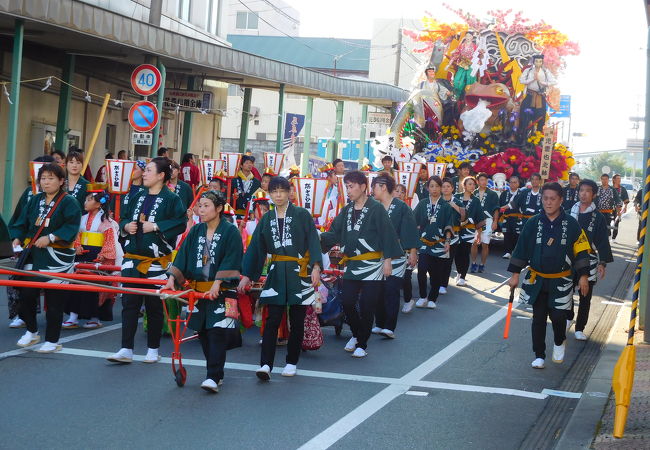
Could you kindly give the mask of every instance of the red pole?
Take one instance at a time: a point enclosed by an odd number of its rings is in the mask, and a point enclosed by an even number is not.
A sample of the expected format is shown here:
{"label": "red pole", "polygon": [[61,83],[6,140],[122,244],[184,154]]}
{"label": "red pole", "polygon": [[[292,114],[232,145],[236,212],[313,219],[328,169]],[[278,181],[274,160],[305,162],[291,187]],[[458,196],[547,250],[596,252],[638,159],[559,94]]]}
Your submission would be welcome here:
{"label": "red pole", "polygon": [[[96,282],[112,282],[136,284],[165,285],[167,281],[165,280],[146,279],[127,277],[105,275],[61,273],[54,274],[58,277],[74,280],[78,280]],[[37,277],[41,275],[37,272],[33,272],[31,275],[18,274],[10,270],[0,269],[0,274],[7,275],[32,276]]]}
{"label": "red pole", "polygon": [[511,317],[513,302],[515,289],[511,287],[508,306],[508,310],[507,312],[505,325],[503,338],[507,340],[509,336],[509,332]]}
{"label": "red pole", "polygon": [[121,201],[120,198],[120,194],[116,194],[115,197],[115,207],[114,220],[119,223],[120,219],[120,205]]}

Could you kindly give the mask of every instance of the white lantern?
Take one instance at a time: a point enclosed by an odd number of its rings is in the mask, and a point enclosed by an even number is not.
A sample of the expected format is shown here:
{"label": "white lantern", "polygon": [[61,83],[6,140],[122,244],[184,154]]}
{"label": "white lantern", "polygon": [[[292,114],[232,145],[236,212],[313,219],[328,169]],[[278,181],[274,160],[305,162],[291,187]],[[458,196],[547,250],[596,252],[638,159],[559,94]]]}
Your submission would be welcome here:
{"label": "white lantern", "polygon": [[445,174],[446,169],[446,165],[445,163],[433,162],[427,162],[427,168],[429,177],[434,176],[438,176],[441,178],[443,178]]}
{"label": "white lantern", "polygon": [[240,167],[241,161],[243,155],[240,153],[235,153],[221,152],[221,158],[225,163],[225,170],[228,176],[228,177],[232,178],[236,177]]}
{"label": "white lantern", "polygon": [[125,194],[129,193],[131,185],[133,171],[136,163],[136,161],[107,159],[106,161],[107,179],[107,188],[109,193],[116,194]]}
{"label": "white lantern", "polygon": [[324,205],[327,191],[328,184],[327,180],[322,178],[295,177],[291,179],[295,186],[298,200],[300,206],[308,210],[313,217],[319,217],[323,212]]}
{"label": "white lantern", "polygon": [[203,185],[208,185],[216,173],[221,172],[224,168],[225,162],[221,159],[200,159],[201,181]]}
{"label": "white lantern", "polygon": [[32,185],[32,190],[33,194],[37,194],[40,190],[40,186],[38,184],[38,173],[41,168],[46,163],[40,162],[30,161],[30,177]]}
{"label": "white lantern", "polygon": [[284,153],[278,153],[264,152],[263,155],[264,156],[265,168],[269,168],[273,171],[273,175],[278,175],[281,171],[285,156]]}
{"label": "white lantern", "polygon": [[424,166],[421,162],[398,162],[399,169],[402,171],[407,172],[412,172],[419,173],[420,169]]}
{"label": "white lantern", "polygon": [[406,188],[406,195],[407,199],[411,199],[414,197],[418,179],[418,173],[413,172],[401,171],[397,171],[395,174],[396,183],[399,185],[404,185]]}

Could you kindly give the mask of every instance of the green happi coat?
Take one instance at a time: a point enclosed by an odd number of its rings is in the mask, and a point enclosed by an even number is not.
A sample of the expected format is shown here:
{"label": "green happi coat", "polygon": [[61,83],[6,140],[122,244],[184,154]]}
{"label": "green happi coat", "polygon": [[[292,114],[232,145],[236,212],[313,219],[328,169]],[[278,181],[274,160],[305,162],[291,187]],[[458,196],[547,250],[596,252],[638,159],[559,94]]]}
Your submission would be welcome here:
{"label": "green happi coat", "polygon": [[146,233],[132,235],[125,232],[124,227],[132,221],[139,222],[144,202],[148,194],[148,189],[141,190],[131,197],[128,205],[122,213],[120,224],[121,234],[126,238],[123,246],[125,254],[122,266],[122,276],[156,278],[164,279],[168,264],[164,264],[165,268],[156,262],[151,265],[146,275],[138,271],[137,267],[141,261],[127,256],[127,254],[133,254],[148,258],[159,258],[171,254],[175,247],[177,238],[185,230],[187,219],[186,210],[177,195],[170,191],[167,186],[163,186],[161,191],[155,198],[154,203],[149,213],[144,219],[157,225],[159,231]]}
{"label": "green happi coat", "polygon": [[[414,212],[416,222],[418,226],[421,240],[418,254],[426,254],[442,258],[446,258],[450,256],[445,251],[445,235],[449,232],[453,237],[453,221],[452,216],[453,210],[451,206],[440,197],[435,204],[432,203],[431,196],[417,205]],[[427,243],[424,241],[434,242],[434,244]]]}
{"label": "green happi coat", "polygon": [[476,225],[478,225],[486,219],[478,199],[472,195],[469,200],[465,200],[463,194],[456,194],[455,198],[462,203],[462,206],[465,210],[465,220],[461,222],[460,229],[458,233],[460,241],[463,242],[473,243],[476,237]]}
{"label": "green happi coat", "polygon": [[[396,232],[400,244],[405,251],[413,248],[417,249],[420,243],[418,236],[418,231],[413,212],[409,206],[401,200],[394,197],[387,211],[391,222]],[[401,257],[392,259],[392,276],[403,277],[407,267],[407,257],[403,254]]]}
{"label": "green happi coat", "polygon": [[493,219],[494,212],[499,209],[499,198],[495,191],[490,190],[492,189],[487,188],[482,196],[479,189],[475,189],[474,195],[478,200],[484,215],[484,219],[489,220]]}
{"label": "green happi coat", "polygon": [[[78,202],[82,211],[84,211],[84,206],[87,194],[87,186],[89,183],[82,175],[77,182],[72,190],[68,190],[68,194],[74,197]],[[68,187],[67,180],[64,186]]]}
{"label": "green happi coat", "polygon": [[415,191],[419,201],[425,200],[429,195],[428,188],[428,180],[418,180],[416,187],[416,191]]}
{"label": "green happi coat", "polygon": [[178,195],[182,202],[185,209],[188,209],[194,200],[194,195],[191,186],[187,183],[179,179],[176,184],[173,192]]}
{"label": "green happi coat", "polygon": [[308,252],[308,268],[306,276],[300,276],[300,268],[297,261],[283,261],[275,260],[271,262],[264,287],[260,295],[260,304],[287,305],[311,305],[315,299],[315,293],[311,280],[309,268],[313,268],[316,263],[322,268],[322,257],[319,244],[318,234],[312,217],[306,209],[288,203],[288,205],[281,229],[278,222],[277,208],[266,213],[256,227],[243,260],[243,275],[254,281],[259,280],[268,254],[298,258],[306,258]]}
{"label": "green happi coat", "polygon": [[[59,273],[72,272],[74,263],[75,251],[72,244],[76,237],[79,230],[81,219],[81,210],[75,198],[66,194],[53,213],[40,235],[41,238],[52,234],[57,237],[57,241],[44,248],[32,247],[24,268],[28,270]],[[56,195],[54,199],[46,206],[45,193],[39,193],[33,196],[21,213],[19,217],[9,228],[11,238],[23,241],[34,236],[39,228],[41,222],[46,216],[60,194]],[[62,283],[58,280],[44,280],[53,283]]]}
{"label": "green happi coat", "polygon": [[590,263],[589,270],[589,281],[597,282],[597,268],[599,264],[606,264],[614,261],[609,240],[609,236],[607,222],[604,215],[595,209],[595,204],[592,203],[591,207],[586,211],[580,214],[578,206],[566,211],[566,213],[578,220],[578,222],[588,238],[591,249],[589,253],[589,259]]}
{"label": "green happi coat", "polygon": [[334,220],[329,231],[321,234],[321,244],[324,251],[328,251],[335,245],[339,244],[345,256],[352,257],[372,252],[382,252],[382,257],[363,260],[349,260],[345,266],[343,279],[367,281],[383,280],[383,258],[395,259],[404,256],[404,251],[398,241],[397,234],[383,205],[369,196],[357,217],[357,221],[353,223],[353,216],[354,202],[348,203]]}
{"label": "green happi coat", "polygon": [[446,200],[444,196],[440,198],[449,204],[451,208],[452,220],[452,227],[454,234],[450,241],[450,245],[454,245],[459,243],[459,236],[461,221],[461,217],[460,213],[455,210],[451,204],[452,202],[460,208],[464,208],[464,203],[453,195],[452,194],[451,200]]}
{"label": "green happi coat", "polygon": [[542,197],[542,192],[540,188],[536,195],[531,188],[520,189],[520,191],[509,204],[514,212],[517,212],[522,215],[520,228],[522,228],[531,217],[539,213],[543,210],[541,201]]}
{"label": "green happi coat", "polygon": [[520,293],[521,301],[533,304],[536,300],[543,286],[548,293],[548,303],[550,307],[562,310],[569,310],[572,306],[572,301],[574,278],[589,274],[589,252],[590,247],[587,237],[576,220],[562,210],[559,216],[553,221],[552,226],[545,213],[533,216],[524,226],[517,244],[513,252],[508,271],[515,273],[519,272],[528,265],[535,271],[545,274],[558,274],[566,271],[566,275],[558,278],[546,278],[540,275],[534,275],[531,270],[527,271]]}
{"label": "green happi coat", "polygon": [[519,216],[519,210],[511,209],[508,206],[521,191],[517,190],[514,194],[510,189],[505,189],[500,195],[499,200],[500,207],[505,207],[507,208],[499,220],[502,232],[507,233],[520,233],[522,225],[521,219]]}
{"label": "green happi coat", "polygon": [[[200,299],[193,310],[188,326],[193,329],[199,331],[211,328],[237,328],[237,320],[225,317],[225,297],[236,298],[235,289],[239,281],[240,272],[243,253],[243,246],[241,236],[236,226],[225,220],[221,220],[214,233],[208,249],[206,249],[207,242],[207,223],[200,223],[192,227],[180,248],[167,273],[174,276],[176,283],[182,286],[186,280],[205,282],[211,282],[215,280],[223,280],[221,287],[223,291],[216,300]],[[206,276],[206,266],[209,272]]]}
{"label": "green happi coat", "polygon": [[11,226],[18,219],[30,200],[34,196],[33,191],[31,186],[28,186],[23,192],[20,197],[12,215],[7,226]]}

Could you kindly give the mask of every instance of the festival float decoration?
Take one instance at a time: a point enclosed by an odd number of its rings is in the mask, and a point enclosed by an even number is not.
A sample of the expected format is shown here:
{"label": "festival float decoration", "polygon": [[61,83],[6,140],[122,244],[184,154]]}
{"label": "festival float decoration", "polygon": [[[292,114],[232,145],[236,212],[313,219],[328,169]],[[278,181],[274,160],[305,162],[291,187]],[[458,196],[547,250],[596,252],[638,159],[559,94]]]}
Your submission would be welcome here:
{"label": "festival float decoration", "polygon": [[[514,173],[525,179],[540,169],[543,136],[547,118],[547,105],[559,110],[559,92],[556,81],[566,67],[565,57],[579,54],[579,46],[562,33],[543,21],[534,22],[511,10],[488,12],[489,20],[482,20],[467,12],[444,5],[459,17],[459,23],[444,23],[429,15],[422,19],[422,31],[404,30],[404,35],[416,43],[414,54],[421,56],[422,70],[407,101],[400,105],[387,135],[377,137],[372,144],[375,167],[380,167],[381,156],[390,155],[397,161],[437,162],[445,165],[447,175],[454,175],[460,163],[470,162],[476,171],[483,171],[492,176],[499,173],[508,177]],[[554,143],[548,180],[566,179],[574,161],[571,151],[560,143]]]}

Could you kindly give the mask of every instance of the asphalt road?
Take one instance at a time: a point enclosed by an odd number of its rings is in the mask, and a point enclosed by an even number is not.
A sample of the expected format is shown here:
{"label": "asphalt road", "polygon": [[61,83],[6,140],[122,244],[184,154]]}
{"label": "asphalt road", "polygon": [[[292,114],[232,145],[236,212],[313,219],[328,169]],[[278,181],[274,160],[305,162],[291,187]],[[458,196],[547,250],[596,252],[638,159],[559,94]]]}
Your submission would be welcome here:
{"label": "asphalt road", "polygon": [[[502,338],[508,288],[489,294],[488,290],[507,277],[500,249],[494,249],[487,265],[488,273],[467,276],[470,286],[457,288],[451,280],[448,294],[440,297],[437,310],[415,310],[410,314],[400,314],[395,341],[372,336],[365,359],[354,359],[342,349],[350,335],[346,326],[341,337],[335,337],[333,328],[324,328],[325,344],[319,351],[302,353],[296,378],[280,377],[286,349],[280,347],[276,356],[276,372],[269,383],[259,382],[254,374],[259,358],[259,330],[255,328],[244,334],[244,347],[228,352],[225,382],[219,395],[209,395],[198,387],[205,375],[204,362],[198,341],[183,344],[182,351],[188,374],[187,386],[180,388],[174,383],[169,357],[152,366],[138,362],[120,367],[106,362],[104,357],[120,348],[119,322],[107,323],[100,331],[75,330],[63,331],[63,352],[47,355],[17,349],[15,342],[24,331],[0,327],[0,398],[4,411],[0,424],[0,448],[165,448],[180,447],[293,449],[298,448],[451,448],[516,449],[521,443],[552,397],[545,390],[557,390],[586,343],[575,341],[571,330],[564,364],[553,364],[548,357],[546,370],[531,369],[530,312],[528,305],[519,305],[514,312],[508,341]],[[636,216],[626,216],[618,242],[614,243],[615,262],[608,267],[607,277],[596,286],[587,336],[622,277],[635,246]],[[147,348],[145,334],[138,332],[135,353],[142,356]],[[162,339],[161,355],[170,356],[172,346],[169,338]],[[2,289],[0,310],[6,311],[6,297]],[[551,327],[547,331],[547,349],[552,349]],[[119,320],[121,307],[117,304],[113,313]],[[573,392],[558,395],[580,396]]]}

